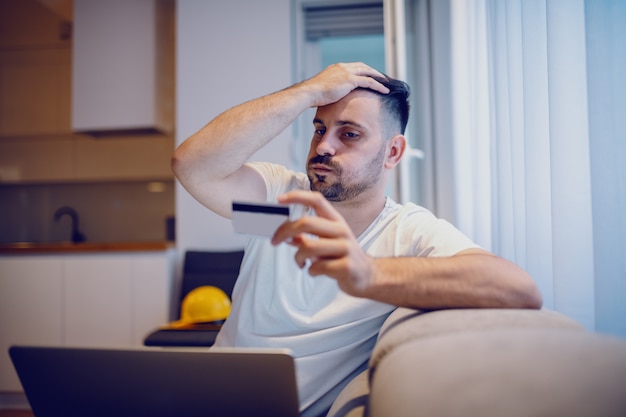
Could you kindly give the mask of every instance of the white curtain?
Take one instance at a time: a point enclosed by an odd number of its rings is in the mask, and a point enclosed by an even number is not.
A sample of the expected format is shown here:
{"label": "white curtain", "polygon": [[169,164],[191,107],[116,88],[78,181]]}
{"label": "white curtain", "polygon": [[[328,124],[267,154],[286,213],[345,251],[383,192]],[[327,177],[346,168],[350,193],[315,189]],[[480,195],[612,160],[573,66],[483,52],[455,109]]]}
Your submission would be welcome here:
{"label": "white curtain", "polygon": [[[433,208],[439,213],[446,215],[481,245],[525,268],[536,280],[543,294],[545,307],[563,312],[591,329],[626,336],[626,2],[619,0],[460,0],[438,1],[413,0],[429,7],[413,7],[417,10],[427,9],[430,25],[431,53],[420,58],[432,60],[431,69],[448,62],[449,77],[432,77],[433,133],[434,155],[453,155],[437,161],[439,170],[452,173],[450,180],[434,175],[436,194],[450,196]],[[438,106],[437,101],[449,103],[448,109]],[[443,60],[436,57],[445,52],[450,54]]]}

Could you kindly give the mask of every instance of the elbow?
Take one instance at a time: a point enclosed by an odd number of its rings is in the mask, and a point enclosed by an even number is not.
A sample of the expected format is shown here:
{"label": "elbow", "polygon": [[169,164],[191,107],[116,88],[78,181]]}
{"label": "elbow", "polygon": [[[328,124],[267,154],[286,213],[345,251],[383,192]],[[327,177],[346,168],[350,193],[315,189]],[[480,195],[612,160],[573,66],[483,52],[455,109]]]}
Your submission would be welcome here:
{"label": "elbow", "polygon": [[530,293],[527,298],[527,308],[532,309],[541,309],[543,305],[543,299],[542,295],[537,287],[533,283],[533,289]]}
{"label": "elbow", "polygon": [[190,163],[186,159],[183,151],[178,147],[174,152],[170,160],[170,168],[175,177],[180,180],[184,173],[185,168]]}
{"label": "elbow", "polygon": [[175,151],[170,160],[170,168],[174,176],[178,177],[181,165],[181,160],[179,156],[178,156],[176,152]]}
{"label": "elbow", "polygon": [[541,309],[543,305],[543,297],[532,276],[526,271],[520,267],[510,262],[506,261],[508,266],[504,275],[509,277],[507,285],[509,289],[509,306],[514,308],[531,309]]}
{"label": "elbow", "polygon": [[529,275],[525,281],[521,284],[519,286],[517,290],[517,304],[519,308],[530,309],[541,309],[543,305],[543,298],[541,293],[532,278]]}

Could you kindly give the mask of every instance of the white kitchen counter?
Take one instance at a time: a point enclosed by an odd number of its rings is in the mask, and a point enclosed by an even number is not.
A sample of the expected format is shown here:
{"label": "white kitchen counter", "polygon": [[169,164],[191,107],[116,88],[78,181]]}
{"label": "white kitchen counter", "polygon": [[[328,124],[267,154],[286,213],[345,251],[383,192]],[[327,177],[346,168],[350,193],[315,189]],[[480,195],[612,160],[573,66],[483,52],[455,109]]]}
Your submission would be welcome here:
{"label": "white kitchen counter", "polygon": [[92,246],[84,245],[78,251],[75,244],[73,250],[56,248],[23,249],[16,252],[0,252],[0,392],[20,392],[22,389],[7,352],[9,346],[19,344],[60,346],[123,347],[142,346],[145,335],[155,328],[168,322],[171,316],[175,250],[169,244],[159,247],[115,246],[98,251]]}
{"label": "white kitchen counter", "polygon": [[149,251],[162,251],[173,247],[172,242],[162,241],[148,241],[146,242],[85,242],[81,243],[63,242],[46,242],[42,243],[30,242],[21,242],[4,244],[0,244],[0,256],[7,254],[21,254],[25,255],[38,254],[73,253],[96,252],[126,252]]}

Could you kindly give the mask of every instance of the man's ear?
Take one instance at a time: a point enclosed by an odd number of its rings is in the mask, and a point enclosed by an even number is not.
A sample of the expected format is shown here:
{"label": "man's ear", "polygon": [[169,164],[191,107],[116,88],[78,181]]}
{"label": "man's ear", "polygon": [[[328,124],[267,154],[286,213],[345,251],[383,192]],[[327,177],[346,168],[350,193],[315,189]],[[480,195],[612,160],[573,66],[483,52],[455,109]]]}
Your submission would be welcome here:
{"label": "man's ear", "polygon": [[400,161],[403,155],[406,148],[406,138],[402,135],[397,135],[390,138],[387,142],[387,150],[385,164],[385,168],[391,169],[397,165]]}

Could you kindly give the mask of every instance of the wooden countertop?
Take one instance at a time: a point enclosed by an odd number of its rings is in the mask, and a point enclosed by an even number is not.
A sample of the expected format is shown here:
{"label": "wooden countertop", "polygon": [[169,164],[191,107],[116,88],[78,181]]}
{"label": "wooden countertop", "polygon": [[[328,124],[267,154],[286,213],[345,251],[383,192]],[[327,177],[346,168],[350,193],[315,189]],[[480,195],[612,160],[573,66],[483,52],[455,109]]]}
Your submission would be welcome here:
{"label": "wooden countertop", "polygon": [[100,252],[122,252],[145,251],[162,251],[174,246],[174,242],[162,241],[149,241],[147,242],[85,242],[76,244],[69,242],[54,242],[40,243],[22,242],[6,244],[0,244],[0,254],[42,254],[65,253]]}

